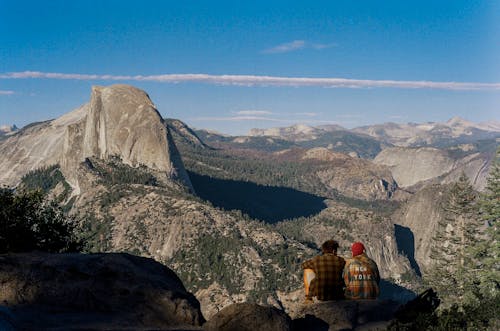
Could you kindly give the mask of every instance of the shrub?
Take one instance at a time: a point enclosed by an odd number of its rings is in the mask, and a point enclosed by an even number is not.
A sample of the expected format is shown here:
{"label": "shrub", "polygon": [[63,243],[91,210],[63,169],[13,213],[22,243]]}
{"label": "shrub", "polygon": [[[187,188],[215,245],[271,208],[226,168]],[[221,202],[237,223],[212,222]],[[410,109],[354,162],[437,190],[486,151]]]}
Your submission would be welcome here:
{"label": "shrub", "polygon": [[11,189],[5,188],[0,188],[0,253],[13,252],[23,252],[37,250],[52,252],[76,251],[81,248],[81,244],[76,238],[74,231],[74,226],[66,218],[63,212],[55,202],[50,202],[45,200],[43,192],[39,190],[34,190],[19,192],[15,192]]}

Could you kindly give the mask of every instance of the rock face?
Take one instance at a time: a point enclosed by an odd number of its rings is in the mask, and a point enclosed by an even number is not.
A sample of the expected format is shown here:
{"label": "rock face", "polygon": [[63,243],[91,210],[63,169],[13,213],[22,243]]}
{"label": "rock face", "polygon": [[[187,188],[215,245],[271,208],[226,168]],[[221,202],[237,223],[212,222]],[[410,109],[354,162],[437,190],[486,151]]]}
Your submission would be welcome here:
{"label": "rock face", "polygon": [[[441,185],[429,185],[418,192],[399,210],[393,216],[394,222],[401,227],[400,233],[404,237],[396,238],[400,241],[404,241],[410,248],[405,254],[410,257],[413,255],[418,267],[424,272],[429,267],[432,262],[430,256],[433,236],[436,232],[439,221],[445,217],[442,205],[446,198],[446,187]],[[404,236],[405,233],[411,234],[409,236]]]}
{"label": "rock face", "polygon": [[17,185],[23,175],[32,170],[45,166],[56,164],[60,162],[63,156],[64,142],[64,138],[69,125],[81,121],[85,118],[87,107],[84,106],[55,120],[40,123],[36,123],[22,129],[0,142],[0,154],[8,156],[0,158],[0,184],[11,186]]}
{"label": "rock face", "polygon": [[28,253],[20,254],[0,255],[0,301],[11,309],[16,318],[16,323],[23,329],[63,328],[70,326],[76,329],[129,329],[187,327],[196,327],[204,322],[199,303],[193,295],[187,292],[178,277],[169,269],[153,260],[125,254],[59,254]]}
{"label": "rock face", "polygon": [[458,158],[453,157],[449,151],[430,147],[414,148],[395,147],[386,149],[379,153],[373,161],[377,164],[389,167],[397,183],[401,187],[409,187],[425,181],[432,181],[436,183],[449,183],[457,180],[461,173],[465,172],[475,189],[481,190],[485,188],[489,166],[491,163],[492,155],[485,153],[475,153],[464,157]]}
{"label": "rock face", "polygon": [[394,177],[399,186],[406,187],[413,185],[419,182],[440,176],[452,170],[454,166],[455,160],[449,156],[445,151],[435,148],[406,148],[396,147],[386,149],[379,153],[374,160],[375,163],[388,166],[391,170]]}
{"label": "rock face", "polygon": [[142,165],[154,170],[164,172],[168,178],[178,180],[192,189],[189,179],[170,135],[160,115],[145,92],[127,85],[114,85],[109,87],[93,87],[90,103],[56,120],[34,125],[17,133],[1,143],[0,150],[10,156],[0,161],[1,176],[0,183],[11,185],[28,171],[47,165],[59,163],[67,181],[78,191],[79,187],[78,179],[75,173],[78,164],[82,162],[88,157],[97,157],[103,159],[114,157],[121,159],[123,163],[136,167]]}
{"label": "rock face", "polygon": [[244,303],[230,305],[223,309],[211,318],[203,327],[203,331],[253,331],[257,330],[264,331],[287,331],[291,330],[291,320],[285,313],[273,307],[266,307],[255,304]]}

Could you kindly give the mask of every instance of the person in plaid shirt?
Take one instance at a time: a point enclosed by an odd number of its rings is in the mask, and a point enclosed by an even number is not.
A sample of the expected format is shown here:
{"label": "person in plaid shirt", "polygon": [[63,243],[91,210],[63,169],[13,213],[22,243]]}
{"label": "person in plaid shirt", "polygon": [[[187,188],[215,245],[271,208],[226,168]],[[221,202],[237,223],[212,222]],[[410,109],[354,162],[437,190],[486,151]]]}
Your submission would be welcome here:
{"label": "person in plaid shirt", "polygon": [[346,287],[345,292],[346,299],[376,299],[379,294],[379,287],[380,277],[378,268],[375,262],[365,254],[365,248],[363,244],[359,242],[352,243],[351,249],[353,258],[347,261],[343,272],[343,276]]}
{"label": "person in plaid shirt", "polygon": [[346,261],[341,257],[337,256],[337,251],[339,244],[333,240],[328,240],[321,246],[322,254],[304,262],[302,265],[303,270],[312,269],[316,275],[309,285],[309,293],[306,293],[306,302],[309,302],[313,297],[317,297],[317,299],[323,301],[340,299],[344,299],[343,288],[344,285],[342,277],[342,272]]}

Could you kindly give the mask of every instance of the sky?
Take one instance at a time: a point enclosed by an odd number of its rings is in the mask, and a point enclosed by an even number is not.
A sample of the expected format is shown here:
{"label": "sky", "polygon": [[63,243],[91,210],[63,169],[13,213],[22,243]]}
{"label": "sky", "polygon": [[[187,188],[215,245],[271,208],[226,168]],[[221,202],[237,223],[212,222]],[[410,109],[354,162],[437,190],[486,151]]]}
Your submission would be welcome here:
{"label": "sky", "polygon": [[456,115],[475,122],[500,119],[500,1],[293,1],[152,1],[102,0],[44,1],[0,0],[0,124],[23,126],[33,122],[55,118],[88,102],[92,85],[130,84],[145,90],[164,117],[180,119],[195,128],[204,128],[235,135],[247,133],[251,128],[267,128],[301,123],[311,125],[338,124],[348,128],[384,122],[443,122]]}

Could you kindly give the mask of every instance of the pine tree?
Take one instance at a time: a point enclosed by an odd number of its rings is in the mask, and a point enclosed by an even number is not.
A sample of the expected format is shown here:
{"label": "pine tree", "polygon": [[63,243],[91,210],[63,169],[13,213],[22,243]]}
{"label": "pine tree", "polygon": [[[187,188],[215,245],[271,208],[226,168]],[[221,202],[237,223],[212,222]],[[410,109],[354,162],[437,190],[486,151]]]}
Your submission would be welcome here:
{"label": "pine tree", "polygon": [[498,225],[498,220],[500,217],[500,148],[497,150],[495,162],[491,166],[486,188],[480,199],[480,214],[481,218],[485,224],[486,229],[483,233],[483,240],[480,241],[477,246],[470,250],[475,260],[476,266],[474,271],[471,275],[474,281],[473,296],[478,301],[482,301],[490,299],[499,300],[500,296],[500,233]]}
{"label": "pine tree", "polygon": [[468,274],[475,266],[470,250],[477,245],[479,230],[481,223],[478,213],[477,204],[478,196],[465,174],[462,174],[456,183],[451,186],[446,201],[442,207],[446,216],[439,222],[437,231],[434,237],[431,252],[433,263],[431,270],[426,277],[427,282],[436,289],[446,305],[462,301],[468,289]]}

